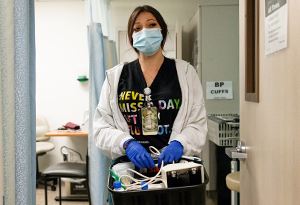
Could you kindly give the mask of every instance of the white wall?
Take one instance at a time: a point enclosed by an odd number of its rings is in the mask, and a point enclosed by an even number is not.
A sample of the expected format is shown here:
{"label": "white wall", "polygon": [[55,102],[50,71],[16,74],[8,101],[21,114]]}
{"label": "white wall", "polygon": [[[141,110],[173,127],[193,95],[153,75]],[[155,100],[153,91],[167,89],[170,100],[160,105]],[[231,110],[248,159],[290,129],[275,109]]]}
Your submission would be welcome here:
{"label": "white wall", "polygon": [[[37,110],[37,114],[43,115],[48,119],[51,130],[56,129],[62,125],[70,121],[79,124],[82,122],[84,109],[88,109],[88,83],[84,84],[77,81],[78,74],[82,69],[88,76],[88,60],[87,33],[84,1],[55,1],[53,2],[35,2],[36,34],[36,59],[37,65],[36,72],[37,78],[36,83],[37,89],[36,94]],[[135,7],[141,5],[148,4],[154,7],[161,13],[169,27],[174,28],[177,19],[180,19],[183,26],[183,59],[189,61],[189,45],[188,43],[189,21],[198,6],[198,0],[191,0],[187,3],[183,1],[167,1],[163,4],[159,1],[155,0],[153,1],[111,2],[114,27],[126,27],[129,16]],[[44,170],[47,166],[63,160],[59,149],[64,145],[77,150],[83,155],[85,155],[87,146],[87,138],[54,137],[49,140],[55,144],[56,148],[52,151],[41,157],[39,161],[40,170]]]}
{"label": "white wall", "polygon": [[[77,79],[80,71],[84,70],[88,76],[88,58],[87,35],[87,30],[85,18],[85,5],[84,1],[58,1],[56,2],[35,2],[36,34],[36,100],[37,114],[45,116],[49,122],[50,129],[53,130],[69,122],[81,124],[83,119],[84,110],[88,108],[89,98],[88,83],[80,83]],[[53,137],[49,140],[55,144],[55,149],[43,156],[39,158],[40,171],[44,170],[48,165],[62,161],[62,157],[60,153],[61,146],[67,146],[76,150],[80,151],[84,158],[87,150],[87,138],[81,137]]]}
{"label": "white wall", "polygon": [[[176,22],[177,20],[181,20],[183,33],[182,38],[183,38],[182,45],[183,52],[182,59],[187,61],[191,58],[189,57],[190,53],[189,48],[189,21],[195,12],[199,4],[199,0],[179,1],[174,0],[172,1],[161,1],[157,0],[147,1],[123,1],[121,2],[118,0],[111,1],[111,6],[113,18],[113,22],[116,28],[122,27],[127,28],[127,25],[129,17],[132,12],[137,6],[141,6],[146,4],[152,6],[160,12],[167,24],[171,28],[175,28]],[[117,37],[114,38],[117,39]]]}

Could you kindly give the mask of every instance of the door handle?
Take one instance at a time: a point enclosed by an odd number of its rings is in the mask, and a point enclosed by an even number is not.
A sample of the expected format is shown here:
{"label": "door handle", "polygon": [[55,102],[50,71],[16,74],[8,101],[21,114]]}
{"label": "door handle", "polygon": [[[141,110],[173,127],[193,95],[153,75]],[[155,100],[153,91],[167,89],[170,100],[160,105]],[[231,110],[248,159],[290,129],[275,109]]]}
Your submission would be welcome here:
{"label": "door handle", "polygon": [[239,159],[240,161],[244,161],[247,157],[246,148],[245,143],[242,141],[238,141],[237,146],[236,148],[226,148],[225,151],[228,156],[234,159]]}

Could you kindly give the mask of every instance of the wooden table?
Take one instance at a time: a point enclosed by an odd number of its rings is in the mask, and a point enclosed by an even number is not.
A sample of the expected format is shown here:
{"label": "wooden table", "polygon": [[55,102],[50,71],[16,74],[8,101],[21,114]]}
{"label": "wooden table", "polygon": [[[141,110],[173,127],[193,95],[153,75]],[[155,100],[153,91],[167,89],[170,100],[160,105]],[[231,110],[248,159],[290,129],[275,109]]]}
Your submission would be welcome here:
{"label": "wooden table", "polygon": [[53,130],[45,134],[46,137],[66,137],[64,136],[71,137],[88,137],[88,133],[83,132],[79,131],[75,131],[61,130]]}

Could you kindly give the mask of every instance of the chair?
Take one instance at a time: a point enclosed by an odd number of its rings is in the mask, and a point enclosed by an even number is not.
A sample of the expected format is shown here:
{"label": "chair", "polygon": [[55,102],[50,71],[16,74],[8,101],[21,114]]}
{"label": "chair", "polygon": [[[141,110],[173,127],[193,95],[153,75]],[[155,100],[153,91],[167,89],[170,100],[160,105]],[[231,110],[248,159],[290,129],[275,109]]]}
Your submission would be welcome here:
{"label": "chair", "polygon": [[[86,163],[70,162],[67,161],[52,165],[42,172],[42,176],[44,176],[46,180],[49,177],[54,177],[58,178],[59,186],[59,204],[61,205],[62,200],[61,191],[61,178],[85,178],[87,182],[87,188],[89,204],[91,205],[90,194],[89,186],[88,169],[88,154],[86,157]],[[47,196],[47,186],[45,183],[45,205],[49,204],[48,203]]]}
{"label": "chair", "polygon": [[226,183],[227,187],[231,190],[239,193],[240,191],[240,171],[236,171],[238,172],[233,172],[227,175],[226,178]]}
{"label": "chair", "polygon": [[232,172],[227,175],[226,178],[226,183],[227,187],[231,190],[231,205],[235,205],[239,204],[238,201],[238,194],[240,191],[240,171],[235,171],[237,172]]}
{"label": "chair", "polygon": [[[47,120],[45,117],[38,115],[36,118],[36,186],[40,185],[38,184],[44,185],[45,183],[41,176],[41,173],[39,172],[38,157],[45,155],[48,152],[54,149],[55,147],[53,143],[49,142],[44,142],[50,139],[48,138],[50,137],[45,137],[45,133],[49,132],[49,125]],[[48,186],[50,186],[52,191],[55,191],[56,189],[57,188],[53,185],[55,184],[48,184]]]}

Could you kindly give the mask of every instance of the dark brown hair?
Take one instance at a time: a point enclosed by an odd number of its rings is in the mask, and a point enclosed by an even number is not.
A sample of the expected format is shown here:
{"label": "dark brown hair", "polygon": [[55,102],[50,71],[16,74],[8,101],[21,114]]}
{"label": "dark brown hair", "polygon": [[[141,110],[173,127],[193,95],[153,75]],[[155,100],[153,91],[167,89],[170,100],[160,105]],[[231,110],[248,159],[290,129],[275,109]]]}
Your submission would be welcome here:
{"label": "dark brown hair", "polygon": [[[146,5],[142,6],[136,7],[129,18],[128,23],[127,32],[129,41],[132,47],[133,47],[133,41],[132,37],[133,31],[133,27],[136,20],[136,19],[140,13],[145,12],[149,12],[153,14],[153,15],[156,19],[162,30],[161,30],[163,38],[162,42],[161,43],[161,47],[163,50],[165,44],[168,31],[167,25],[164,20],[160,13],[154,8],[148,5]],[[139,52],[135,47],[134,49],[138,54]]]}

